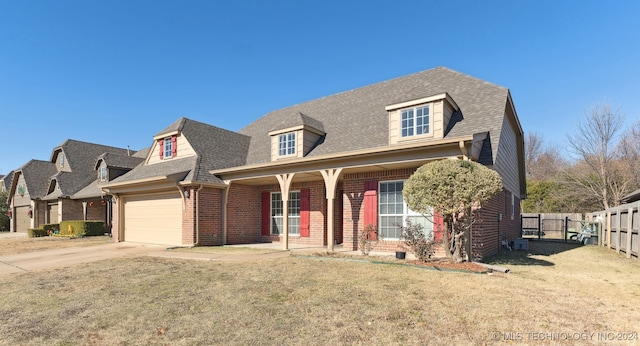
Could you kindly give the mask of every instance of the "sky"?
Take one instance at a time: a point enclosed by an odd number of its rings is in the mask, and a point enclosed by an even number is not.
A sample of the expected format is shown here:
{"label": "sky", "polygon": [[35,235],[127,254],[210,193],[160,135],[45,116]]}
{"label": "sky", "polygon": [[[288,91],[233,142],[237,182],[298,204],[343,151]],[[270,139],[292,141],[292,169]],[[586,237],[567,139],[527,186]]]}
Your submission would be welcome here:
{"label": "sky", "polygon": [[103,0],[34,0],[28,1],[0,0],[0,148],[0,175],[18,168],[32,159],[49,160],[53,148],[70,139],[138,150],[152,145],[153,136],[183,116],[236,132],[268,112],[318,98],[436,67],[443,66],[510,89],[524,133],[537,133],[547,145],[566,147],[567,137],[593,105],[608,102],[626,115],[627,126],[640,120],[640,1],[486,0],[461,1],[403,0],[384,1],[312,0],[285,1]]}

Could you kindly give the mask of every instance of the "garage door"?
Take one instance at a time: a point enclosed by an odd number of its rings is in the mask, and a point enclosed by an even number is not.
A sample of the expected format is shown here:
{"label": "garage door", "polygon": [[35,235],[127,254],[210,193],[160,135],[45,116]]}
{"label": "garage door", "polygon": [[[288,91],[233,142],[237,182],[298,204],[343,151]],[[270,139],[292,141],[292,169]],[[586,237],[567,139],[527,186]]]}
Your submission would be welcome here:
{"label": "garage door", "polygon": [[26,233],[29,228],[31,228],[31,218],[28,214],[29,206],[23,206],[17,207],[15,209],[16,229],[15,227],[16,232]]}
{"label": "garage door", "polygon": [[172,194],[145,196],[138,196],[126,197],[124,205],[124,237],[125,241],[146,243],[168,245],[182,245],[182,201],[178,193]]}
{"label": "garage door", "polygon": [[58,220],[58,205],[57,203],[55,204],[48,204],[47,207],[47,223],[59,223]]}

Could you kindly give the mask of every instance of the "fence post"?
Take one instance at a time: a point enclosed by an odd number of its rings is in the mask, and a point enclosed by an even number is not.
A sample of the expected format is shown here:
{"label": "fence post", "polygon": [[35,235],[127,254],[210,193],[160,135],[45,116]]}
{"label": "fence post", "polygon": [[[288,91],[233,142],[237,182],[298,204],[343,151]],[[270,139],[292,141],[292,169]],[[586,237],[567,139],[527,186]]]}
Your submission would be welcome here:
{"label": "fence post", "polygon": [[631,253],[633,230],[633,208],[629,206],[628,211],[627,231],[626,248],[626,258],[631,258]]}
{"label": "fence post", "polygon": [[612,225],[611,218],[611,212],[609,211],[607,211],[605,215],[606,215],[606,221],[605,219],[606,224],[607,242],[607,246],[610,251],[611,249],[611,223]]}
{"label": "fence post", "polygon": [[563,232],[564,234],[564,242],[567,243],[568,228],[569,218],[568,216],[565,216],[564,224],[564,228]]}
{"label": "fence post", "polygon": [[538,214],[538,226],[537,224],[538,232],[538,238],[539,242],[541,240],[542,230],[541,214]]}

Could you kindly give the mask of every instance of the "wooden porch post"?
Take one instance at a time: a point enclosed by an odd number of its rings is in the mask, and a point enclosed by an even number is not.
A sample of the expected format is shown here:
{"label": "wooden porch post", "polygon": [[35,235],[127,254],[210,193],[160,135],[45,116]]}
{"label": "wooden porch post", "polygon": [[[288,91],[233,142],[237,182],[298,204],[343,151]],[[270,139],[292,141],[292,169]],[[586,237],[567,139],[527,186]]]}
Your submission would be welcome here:
{"label": "wooden porch post", "polygon": [[325,187],[327,202],[327,252],[334,252],[334,225],[335,221],[334,210],[334,204],[337,182],[343,168],[334,169],[322,170],[320,172],[322,175],[325,183]]}
{"label": "wooden porch post", "polygon": [[292,180],[295,174],[296,173],[285,173],[287,174],[275,175],[278,181],[280,186],[283,205],[283,242],[283,249],[288,251],[288,219],[289,213],[288,208],[289,194]]}

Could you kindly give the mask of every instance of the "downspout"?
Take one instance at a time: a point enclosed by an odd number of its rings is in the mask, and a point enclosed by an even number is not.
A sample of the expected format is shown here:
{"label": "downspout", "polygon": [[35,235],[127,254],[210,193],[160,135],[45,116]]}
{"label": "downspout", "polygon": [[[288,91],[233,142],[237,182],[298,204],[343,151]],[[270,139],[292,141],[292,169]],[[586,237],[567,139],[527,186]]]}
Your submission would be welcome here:
{"label": "downspout", "polygon": [[199,185],[198,189],[196,190],[195,197],[195,209],[196,216],[195,214],[196,222],[195,228],[196,230],[196,240],[194,244],[194,246],[198,246],[199,242],[199,192],[203,189],[204,185]]}

